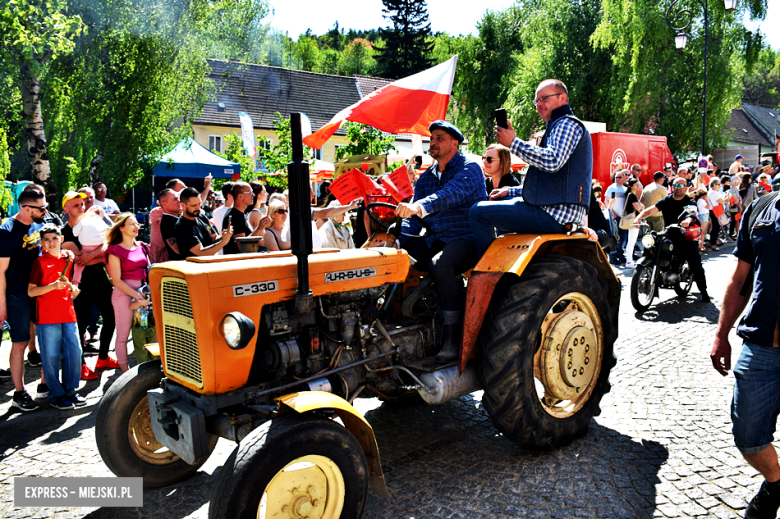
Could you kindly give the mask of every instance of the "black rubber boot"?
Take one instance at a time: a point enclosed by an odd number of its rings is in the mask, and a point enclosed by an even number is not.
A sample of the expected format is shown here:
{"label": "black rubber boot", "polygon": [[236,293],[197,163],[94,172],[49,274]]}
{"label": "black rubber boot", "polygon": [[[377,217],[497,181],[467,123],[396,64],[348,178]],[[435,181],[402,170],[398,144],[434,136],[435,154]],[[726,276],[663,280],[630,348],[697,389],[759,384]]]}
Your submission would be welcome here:
{"label": "black rubber boot", "polygon": [[463,322],[455,324],[445,324],[443,328],[443,346],[440,352],[436,355],[435,360],[438,362],[451,362],[458,359],[460,354],[462,329]]}

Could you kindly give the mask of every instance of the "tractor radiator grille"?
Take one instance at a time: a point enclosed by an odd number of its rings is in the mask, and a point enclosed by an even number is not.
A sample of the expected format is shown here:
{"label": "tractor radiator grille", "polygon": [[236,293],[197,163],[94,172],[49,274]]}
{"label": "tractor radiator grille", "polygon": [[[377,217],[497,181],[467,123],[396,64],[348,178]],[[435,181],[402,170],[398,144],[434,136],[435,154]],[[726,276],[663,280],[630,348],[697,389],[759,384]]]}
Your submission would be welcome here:
{"label": "tractor radiator grille", "polygon": [[200,358],[190,298],[187,283],[182,278],[164,277],[162,281],[162,300],[164,352],[165,370],[167,375],[182,379],[201,388],[203,387]]}

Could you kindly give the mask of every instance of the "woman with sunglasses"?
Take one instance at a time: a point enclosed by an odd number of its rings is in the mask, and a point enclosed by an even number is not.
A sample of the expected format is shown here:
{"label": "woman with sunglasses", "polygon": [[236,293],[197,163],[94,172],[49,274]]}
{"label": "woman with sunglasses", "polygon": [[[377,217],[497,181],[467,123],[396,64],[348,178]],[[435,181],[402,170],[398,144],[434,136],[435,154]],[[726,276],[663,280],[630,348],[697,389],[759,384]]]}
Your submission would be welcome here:
{"label": "woman with sunglasses", "polygon": [[486,193],[490,193],[495,189],[499,189],[505,187],[511,187],[520,186],[520,184],[511,173],[511,157],[509,148],[499,144],[492,144],[487,149],[482,159],[483,163],[483,171],[488,177],[486,180]]}
{"label": "woman with sunglasses", "polygon": [[265,247],[270,251],[291,250],[291,243],[289,227],[285,225],[288,215],[287,206],[281,201],[276,199],[271,201],[268,213],[272,220],[272,224],[266,229],[264,239]]}

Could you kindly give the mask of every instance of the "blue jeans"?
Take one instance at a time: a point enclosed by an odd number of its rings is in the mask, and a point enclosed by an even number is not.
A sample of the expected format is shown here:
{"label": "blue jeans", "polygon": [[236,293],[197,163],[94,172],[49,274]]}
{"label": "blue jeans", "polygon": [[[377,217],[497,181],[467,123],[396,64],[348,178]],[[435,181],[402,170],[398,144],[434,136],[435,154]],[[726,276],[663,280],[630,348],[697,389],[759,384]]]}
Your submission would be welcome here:
{"label": "blue jeans", "polygon": [[482,257],[496,237],[496,229],[500,234],[507,233],[530,234],[551,234],[564,232],[564,227],[542,208],[525,203],[521,198],[512,198],[504,200],[480,202],[472,206],[469,213],[470,224],[475,235],[478,257]]}
{"label": "blue jeans", "polygon": [[745,341],[734,368],[735,382],[731,411],[735,444],[742,453],[749,454],[761,452],[772,443],[780,408],[780,348],[761,346]]}
{"label": "blue jeans", "polygon": [[[45,379],[47,385],[49,389],[48,399],[52,401],[64,395],[73,396],[80,380],[81,358],[82,352],[79,339],[78,324],[74,323],[42,324],[37,325],[37,334]],[[62,376],[61,381],[59,376],[60,362],[62,366]]]}
{"label": "blue jeans", "polygon": [[[615,261],[626,262],[624,251],[628,241],[628,230],[619,228],[620,217],[612,219],[615,221],[616,227],[618,230],[618,240],[617,251],[610,254],[610,258],[613,262]],[[633,257],[628,260],[632,261]]]}

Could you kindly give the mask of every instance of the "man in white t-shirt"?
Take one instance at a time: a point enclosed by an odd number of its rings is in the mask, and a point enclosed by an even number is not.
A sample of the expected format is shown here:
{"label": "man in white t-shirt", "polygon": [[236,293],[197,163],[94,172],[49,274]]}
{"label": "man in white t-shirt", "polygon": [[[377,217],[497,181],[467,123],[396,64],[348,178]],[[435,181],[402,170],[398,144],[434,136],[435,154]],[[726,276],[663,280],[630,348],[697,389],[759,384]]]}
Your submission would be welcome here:
{"label": "man in white t-shirt", "polygon": [[106,197],[107,191],[106,184],[99,182],[94,185],[95,199],[94,203],[103,209],[108,216],[112,219],[117,215],[121,213],[116,202],[111,199]]}
{"label": "man in white t-shirt", "polygon": [[[628,171],[624,169],[618,169],[613,174],[613,183],[607,189],[604,195],[605,202],[608,206],[612,218],[619,224],[620,217],[622,216],[626,200],[626,194],[627,190],[623,183],[628,179]],[[618,227],[619,231],[619,241],[617,251],[610,254],[610,261],[617,265],[624,264],[626,261],[623,250],[627,243],[628,231]]]}

